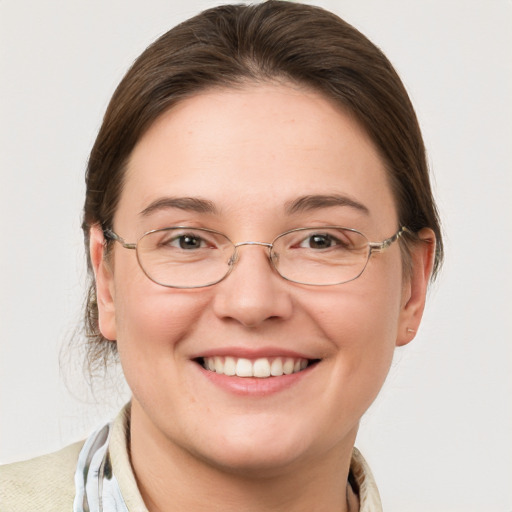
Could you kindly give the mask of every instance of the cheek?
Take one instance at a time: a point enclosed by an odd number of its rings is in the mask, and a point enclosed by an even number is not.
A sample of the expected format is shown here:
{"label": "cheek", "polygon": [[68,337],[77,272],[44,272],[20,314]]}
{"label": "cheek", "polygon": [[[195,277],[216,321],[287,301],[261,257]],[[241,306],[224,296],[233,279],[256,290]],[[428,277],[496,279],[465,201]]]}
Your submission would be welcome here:
{"label": "cheek", "polygon": [[317,325],[321,327],[324,337],[329,340],[334,350],[332,360],[334,373],[337,377],[332,383],[332,393],[339,392],[340,387],[348,388],[354,399],[354,404],[361,404],[365,408],[370,405],[378,393],[388,373],[393,357],[400,314],[401,296],[401,266],[388,268],[388,272],[380,272],[381,279],[377,280],[370,272],[352,283],[344,284],[345,288],[323,294],[316,303],[316,307],[310,310]]}
{"label": "cheek", "polygon": [[400,274],[400,268],[389,267],[386,271],[363,274],[360,278],[354,281],[329,290],[321,291],[316,301],[310,301],[314,308],[317,324],[322,326],[329,338],[343,347],[347,344],[361,350],[380,344],[380,340],[385,341],[395,339],[402,299],[402,288]]}
{"label": "cheek", "polygon": [[[155,289],[148,279],[142,287],[130,286],[124,288],[117,296],[123,298],[116,304],[117,340],[119,357],[125,378],[132,393],[139,403],[145,404],[147,408],[155,407],[164,410],[169,401],[176,403],[191,393],[178,384],[183,380],[183,354],[180,350],[183,345],[182,341],[191,335],[206,304],[206,299],[197,294],[186,294],[163,288]],[[188,403],[193,402],[194,396],[188,396]]]}
{"label": "cheek", "polygon": [[136,372],[138,374],[146,373],[150,376],[161,366],[169,369],[169,365],[173,365],[181,347],[181,341],[192,334],[209,299],[207,294],[193,293],[165,288],[153,283],[144,276],[128,282],[119,282],[116,286],[116,298],[115,305],[118,348],[123,369],[128,379],[130,373]]}
{"label": "cheek", "polygon": [[317,309],[314,314],[316,322],[321,328],[325,337],[335,346],[337,352],[341,352],[347,356],[345,360],[351,364],[351,370],[356,370],[361,366],[372,364],[378,364],[383,357],[386,362],[389,358],[387,354],[393,351],[395,343],[399,313],[399,300],[392,301],[385,297],[379,297],[372,294],[353,294],[323,301],[325,306]]}

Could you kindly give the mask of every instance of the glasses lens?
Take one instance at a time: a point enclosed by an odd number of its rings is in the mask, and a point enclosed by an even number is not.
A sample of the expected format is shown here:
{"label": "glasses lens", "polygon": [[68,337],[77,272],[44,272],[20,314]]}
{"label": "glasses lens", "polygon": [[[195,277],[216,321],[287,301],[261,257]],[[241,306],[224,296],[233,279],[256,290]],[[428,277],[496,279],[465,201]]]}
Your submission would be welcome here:
{"label": "glasses lens", "polygon": [[234,246],[227,237],[217,232],[203,229],[188,228],[170,228],[153,231],[146,234],[140,239],[137,245],[137,255],[140,265],[148,277],[155,282],[162,285],[171,287],[190,288],[206,286],[219,282],[230,270],[229,262],[234,252]]}
{"label": "glasses lens", "polygon": [[327,285],[340,284],[355,279],[363,272],[369,257],[369,243],[366,237],[360,232],[345,228],[324,227],[315,229],[299,229],[288,232],[277,238],[273,244],[274,254],[273,263],[280,274],[286,279],[304,284],[319,285]]}

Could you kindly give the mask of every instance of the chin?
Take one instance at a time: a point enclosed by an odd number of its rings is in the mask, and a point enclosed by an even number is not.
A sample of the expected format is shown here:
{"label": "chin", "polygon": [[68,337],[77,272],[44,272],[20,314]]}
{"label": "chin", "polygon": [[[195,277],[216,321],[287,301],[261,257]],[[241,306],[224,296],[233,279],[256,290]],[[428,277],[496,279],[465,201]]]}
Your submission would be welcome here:
{"label": "chin", "polygon": [[266,447],[262,446],[258,443],[251,443],[246,441],[242,445],[232,442],[220,447],[220,450],[210,450],[199,453],[197,451],[194,455],[200,458],[209,465],[223,472],[235,474],[240,477],[260,478],[273,477],[290,471],[290,467],[300,464],[301,460],[307,459],[306,454],[300,450],[294,448],[290,446],[282,446],[277,450],[273,447]]}
{"label": "chin", "polygon": [[339,439],[333,440],[333,433],[314,431],[314,424],[295,421],[290,418],[276,418],[277,414],[263,417],[252,417],[233,419],[230,425],[219,425],[215,428],[209,423],[209,430],[205,435],[201,447],[197,442],[190,445],[191,453],[208,464],[225,472],[250,477],[268,477],[290,472],[291,468],[295,468],[328,451]]}

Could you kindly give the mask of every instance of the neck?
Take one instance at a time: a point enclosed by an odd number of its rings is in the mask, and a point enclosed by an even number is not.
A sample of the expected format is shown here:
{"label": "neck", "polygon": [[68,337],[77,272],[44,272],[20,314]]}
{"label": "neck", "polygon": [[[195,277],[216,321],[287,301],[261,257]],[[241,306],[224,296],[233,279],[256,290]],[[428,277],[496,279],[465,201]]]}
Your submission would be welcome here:
{"label": "neck", "polygon": [[130,447],[132,463],[141,495],[150,512],[170,512],[187,510],[217,512],[233,512],[243,510],[254,512],[284,511],[289,512],[354,512],[358,510],[358,500],[348,483],[348,476],[354,435],[347,447],[337,446],[325,453],[304,460],[292,462],[277,468],[229,468],[219,467],[171,441],[151,425],[148,433],[147,420],[132,410],[131,436]]}

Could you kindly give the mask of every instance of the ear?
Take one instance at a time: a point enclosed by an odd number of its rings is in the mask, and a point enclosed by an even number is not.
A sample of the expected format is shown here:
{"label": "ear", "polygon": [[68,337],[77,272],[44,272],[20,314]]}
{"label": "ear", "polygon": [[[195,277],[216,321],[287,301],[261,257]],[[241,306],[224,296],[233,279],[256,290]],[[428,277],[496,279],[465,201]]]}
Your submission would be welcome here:
{"label": "ear", "polygon": [[419,328],[425,305],[427,289],[431,274],[435,257],[435,253],[436,241],[434,232],[429,228],[424,228],[418,234],[420,241],[414,244],[411,248],[411,272],[404,284],[402,296],[402,302],[399,320],[396,346],[402,346],[413,340]]}
{"label": "ear", "polygon": [[95,277],[99,328],[104,337],[109,340],[115,341],[117,337],[116,333],[114,289],[113,270],[111,264],[105,259],[105,240],[102,230],[98,224],[91,227],[89,236],[90,248],[90,256]]}

